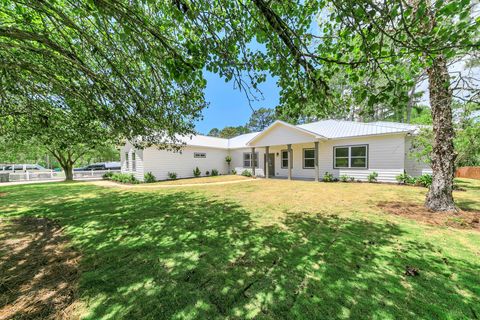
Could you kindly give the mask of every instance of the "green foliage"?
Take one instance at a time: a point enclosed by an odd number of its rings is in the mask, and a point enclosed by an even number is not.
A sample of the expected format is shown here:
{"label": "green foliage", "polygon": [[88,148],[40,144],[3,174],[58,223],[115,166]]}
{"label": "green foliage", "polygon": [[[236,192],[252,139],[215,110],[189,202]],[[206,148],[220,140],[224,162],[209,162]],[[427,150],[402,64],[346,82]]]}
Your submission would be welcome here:
{"label": "green foliage", "polygon": [[260,108],[253,112],[247,124],[243,126],[228,126],[220,130],[216,128],[211,129],[208,134],[210,136],[225,138],[232,138],[240,135],[245,134],[250,132],[261,131],[267,127],[275,121],[275,110],[266,108]]}
{"label": "green foliage", "polygon": [[231,172],[232,175],[236,175],[237,173],[238,172],[234,169],[232,169]]}
{"label": "green foliage", "polygon": [[252,177],[252,174],[250,170],[245,169],[241,174],[243,176],[248,177]]}
{"label": "green foliage", "polygon": [[340,180],[341,182],[345,182],[349,181],[350,177],[347,175],[344,174],[340,176]]}
{"label": "green foliage", "polygon": [[212,169],[211,172],[211,176],[218,176],[219,174],[218,170],[216,169]]}
{"label": "green foliage", "polygon": [[122,183],[129,184],[138,184],[139,182],[135,177],[133,174],[119,173],[115,173],[110,177],[110,181],[111,180]]}
{"label": "green foliage", "polygon": [[378,174],[378,173],[374,171],[368,175],[367,178],[368,182],[372,183],[377,182]]}
{"label": "green foliage", "polygon": [[[422,205],[417,190],[388,185],[374,186],[375,192],[360,185],[313,184],[296,181],[282,183],[272,182],[230,184],[227,188],[212,188],[207,193],[204,186],[181,188],[160,188],[155,190],[128,192],[81,183],[3,186],[0,210],[3,220],[0,229],[2,249],[20,237],[38,235],[44,230],[32,224],[20,229],[14,220],[30,222],[41,212],[42,220],[50,219],[59,224],[68,240],[67,246],[81,253],[80,291],[76,291],[86,303],[79,311],[78,318],[101,319],[114,319],[160,319],[171,318],[186,310],[194,312],[195,319],[239,319],[256,318],[305,320],[331,318],[375,319],[468,319],[480,314],[480,297],[477,293],[480,264],[478,254],[479,232],[423,223],[412,219],[392,217],[375,205],[384,200]],[[1,292],[6,297],[17,297],[24,282],[18,281],[22,271],[38,274],[28,263],[42,254],[43,268],[51,266],[45,258],[53,242],[41,238],[17,257],[26,263],[6,260],[3,265],[16,264],[2,273],[11,291]],[[464,180],[465,192],[458,193],[459,206],[472,211],[480,211],[480,181]],[[257,279],[262,279],[234,299],[225,293],[226,282],[233,292],[242,293],[249,284]],[[416,278],[404,275],[405,266],[415,266],[421,273]],[[271,288],[279,288],[270,292],[273,300],[255,304]],[[305,294],[295,292],[304,279],[309,279]],[[63,279],[47,278],[47,285],[62,284]],[[408,283],[413,285],[415,298],[406,296]],[[295,193],[309,201],[290,201]],[[354,304],[338,297],[354,297]],[[472,293],[469,298],[452,292]],[[2,258],[8,258],[7,250],[2,250]],[[54,266],[65,260],[53,259]],[[69,265],[64,270],[78,272]],[[384,306],[386,296],[390,305]],[[314,297],[323,297],[321,303]],[[20,254],[13,249],[13,256]],[[372,292],[379,295],[372,299]]]}
{"label": "green foliage", "polygon": [[333,174],[328,172],[325,172],[322,179],[323,182],[333,182],[334,180]]}
{"label": "green foliage", "polygon": [[[454,103],[454,113],[458,117],[454,127],[455,131],[454,145],[457,156],[455,163],[457,167],[468,166],[480,166],[480,117],[475,117],[474,112],[479,108],[474,104]],[[429,127],[421,129],[419,134],[414,137],[408,156],[414,159],[425,162],[430,163],[433,143],[433,130]],[[419,120],[414,117],[413,122],[424,122],[428,123],[428,120]],[[431,115],[430,120],[431,123]]]}
{"label": "green foliage", "polygon": [[424,186],[422,187],[430,188],[430,187],[432,183],[432,175],[430,174],[424,174],[416,178],[415,183],[417,185]]}
{"label": "green foliage", "polygon": [[[199,33],[176,22],[170,4],[157,5],[152,2],[104,1],[47,1],[27,2],[8,0],[1,5],[0,20],[0,45],[2,49],[0,65],[4,66],[0,80],[2,99],[0,106],[0,117],[11,116],[14,121],[25,115],[39,120],[40,124],[36,128],[39,135],[49,126],[41,121],[51,118],[50,112],[62,111],[81,120],[85,127],[76,129],[78,137],[88,132],[90,123],[99,123],[117,137],[133,138],[141,135],[145,142],[163,143],[168,139],[175,140],[175,133],[185,134],[194,133],[194,122],[201,117],[201,111],[206,105],[203,92],[206,84],[203,73],[208,48],[198,42]],[[70,141],[67,135],[63,141]]]}
{"label": "green foliage", "polygon": [[409,180],[410,182],[411,176],[404,172],[404,173],[401,174],[396,176],[395,178],[399,184],[400,183],[407,184],[408,182]]}
{"label": "green foliage", "polygon": [[229,166],[232,160],[232,157],[229,155],[228,154],[225,158],[225,162],[226,161]]}
{"label": "green foliage", "polygon": [[176,180],[177,178],[177,173],[173,172],[168,172],[168,178],[171,180]]}
{"label": "green foliage", "polygon": [[195,177],[199,177],[201,174],[201,172],[199,168],[197,166],[193,171],[194,178]]}
{"label": "green foliage", "polygon": [[71,177],[72,169],[75,164],[83,159],[90,159],[96,156],[101,156],[104,151],[111,152],[112,149],[116,150],[114,146],[117,141],[111,138],[113,134],[111,130],[99,121],[86,121],[82,114],[74,113],[70,110],[61,109],[54,105],[39,101],[36,105],[40,108],[32,108],[29,113],[21,114],[14,117],[0,117],[0,136],[7,141],[7,147],[12,144],[17,143],[20,145],[32,144],[38,147],[27,147],[26,150],[30,150],[38,152],[45,151],[54,157],[67,174],[67,179]]}
{"label": "green foliage", "polygon": [[253,112],[246,126],[250,132],[257,132],[262,131],[270,125],[276,120],[275,110],[267,108],[259,108]]}
{"label": "green foliage", "polygon": [[207,170],[205,173],[206,176],[210,176],[210,172]]}
{"label": "green foliage", "polygon": [[147,183],[151,183],[156,182],[156,177],[154,176],[152,172],[148,172],[144,174],[144,182]]}
{"label": "green foliage", "polygon": [[411,185],[417,185],[422,186],[428,188],[431,186],[432,182],[432,175],[430,174],[424,174],[420,176],[416,177],[413,177],[405,173],[404,173],[397,176],[396,175],[396,180],[400,183]]}
{"label": "green foliage", "polygon": [[245,126],[239,126],[235,127],[231,126],[230,126],[223,128],[219,133],[219,137],[227,139],[235,137],[250,132]]}
{"label": "green foliage", "polygon": [[110,180],[112,177],[114,173],[112,172],[105,172],[107,173],[103,174],[102,178],[105,180]]}
{"label": "green foliage", "polygon": [[220,135],[220,130],[217,128],[212,128],[207,135],[210,136],[215,137],[219,137]]}

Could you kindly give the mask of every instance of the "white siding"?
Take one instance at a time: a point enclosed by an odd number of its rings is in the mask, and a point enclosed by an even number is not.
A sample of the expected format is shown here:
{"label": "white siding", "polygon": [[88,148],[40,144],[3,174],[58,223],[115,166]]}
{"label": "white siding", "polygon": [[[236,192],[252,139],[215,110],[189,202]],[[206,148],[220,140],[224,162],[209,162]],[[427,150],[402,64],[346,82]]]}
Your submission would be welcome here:
{"label": "white siding", "polygon": [[[407,157],[411,137],[405,138],[405,134],[392,134],[388,135],[370,136],[345,139],[334,139],[319,142],[319,169],[320,179],[327,172],[333,173],[334,177],[338,177],[344,174],[362,180],[366,180],[368,175],[374,171],[378,173],[378,180],[385,182],[396,182],[395,177],[405,171],[412,175],[418,175],[429,170],[427,165],[413,161]],[[203,176],[207,170],[217,169],[220,174],[228,174],[228,167],[224,157],[230,154],[232,158],[231,169],[235,169],[238,175],[245,170],[252,170],[243,166],[243,153],[251,153],[251,148],[231,149],[225,149],[191,146],[187,146],[180,153],[152,148],[142,150],[136,150],[137,158],[137,169],[134,174],[139,180],[143,180],[144,173],[152,172],[158,180],[168,179],[168,172],[176,172],[178,178],[193,177],[193,169],[198,166]],[[364,145],[368,145],[368,169],[334,169],[333,151],[335,146]],[[314,148],[314,142],[300,144],[292,144],[293,161],[292,178],[315,179],[315,169],[303,169],[303,148]],[[288,177],[288,168],[281,168],[281,150],[287,150],[287,145],[270,146],[270,153],[275,153],[275,176],[282,177]],[[133,146],[127,143],[121,154],[123,172],[131,172],[132,167],[131,163],[132,159],[131,154],[134,150]],[[259,165],[256,169],[256,176],[264,177],[264,162],[265,148],[257,146],[256,151],[259,155]],[[194,152],[206,152],[206,158],[194,158]],[[126,170],[125,161],[125,152],[129,152],[129,170]]]}
{"label": "white siding", "polygon": [[293,128],[281,124],[277,124],[279,125],[273,126],[260,137],[256,137],[254,143],[253,141],[253,146],[271,146],[287,144],[292,144],[310,141],[315,141],[316,139],[313,134],[310,134],[302,131],[301,129]]}
{"label": "white siding", "polygon": [[412,140],[415,139],[411,136],[407,136],[405,142],[405,172],[410,175],[415,177],[421,175],[425,173],[432,173],[431,167],[426,163],[421,161],[419,161],[413,157],[412,156],[410,150],[412,144]]}
{"label": "white siding", "polygon": [[[404,168],[404,149],[405,151],[404,135],[385,135],[383,136],[372,136],[359,138],[330,140],[326,141],[320,141],[319,148],[319,173],[321,179],[326,172],[330,172],[336,177],[345,174],[356,179],[366,180],[368,175],[374,171],[378,173],[378,180],[385,182],[396,182],[395,177],[403,172]],[[338,146],[358,145],[361,144],[368,144],[368,169],[333,169],[333,147]],[[293,163],[292,174],[293,178],[310,179],[315,179],[315,169],[303,168],[303,149],[314,149],[314,143],[307,143],[292,145],[293,157]],[[270,153],[275,153],[275,176],[282,177],[288,177],[288,168],[281,168],[281,151],[287,149],[287,145],[281,146],[270,147]],[[242,169],[242,154],[250,149],[232,150],[233,163],[237,166],[237,172]],[[263,176],[263,155],[265,151],[262,149],[260,155],[261,162],[260,171]]]}
{"label": "white siding", "polygon": [[[128,141],[121,149],[121,171],[124,173],[129,173],[133,174],[138,180],[143,181],[144,175],[144,151],[136,149]],[[135,153],[136,160],[135,161],[135,171],[132,171],[133,167],[133,163],[132,156],[133,153]],[[127,170],[126,158],[125,153],[128,153],[128,168]]]}
{"label": "white siding", "polygon": [[[241,149],[236,149],[230,150],[230,154],[232,158],[231,168],[236,170],[237,174],[241,174],[245,170],[251,171],[251,167],[247,168],[243,166],[243,153],[251,153],[251,148],[243,148]],[[255,152],[258,152],[258,168],[255,169],[255,174],[260,177],[264,177],[264,160],[265,148],[255,148]]]}
{"label": "white siding", "polygon": [[[310,179],[315,179],[315,169],[303,169],[303,149],[307,148],[310,149],[314,149],[314,143],[313,143],[298,144],[292,145],[293,159],[292,176],[293,178]],[[276,146],[270,148],[270,153],[275,153],[275,176],[282,177],[288,177],[288,168],[281,168],[281,150],[287,150],[287,145],[282,146]]]}
{"label": "white siding", "polygon": [[[225,159],[228,154],[228,150],[202,147],[187,146],[182,149],[181,152],[176,152],[165,150],[161,150],[152,147],[144,150],[144,173],[151,172],[155,176],[157,180],[163,180],[168,179],[168,172],[173,172],[177,173],[177,178],[184,178],[193,177],[193,170],[198,166],[201,172],[201,175],[204,176],[206,171],[211,172],[212,168],[218,170],[220,174],[227,174],[227,164]],[[194,152],[199,152],[206,153],[206,158],[194,158]]]}
{"label": "white siding", "polygon": [[[329,172],[333,173],[334,177],[338,177],[344,174],[362,180],[366,180],[368,175],[374,171],[378,173],[378,181],[387,182],[396,182],[395,177],[404,171],[405,134],[397,134],[395,135],[387,135],[363,137],[348,139],[343,139],[331,140],[320,142],[320,174],[322,177],[325,172]],[[333,156],[333,150],[335,146],[363,145],[368,144],[368,169],[334,169]]]}

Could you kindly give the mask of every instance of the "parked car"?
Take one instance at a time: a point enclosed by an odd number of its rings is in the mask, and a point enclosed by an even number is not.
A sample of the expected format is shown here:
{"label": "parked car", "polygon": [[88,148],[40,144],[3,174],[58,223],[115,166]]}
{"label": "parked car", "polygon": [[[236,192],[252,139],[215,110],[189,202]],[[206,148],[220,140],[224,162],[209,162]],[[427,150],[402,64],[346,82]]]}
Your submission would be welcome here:
{"label": "parked car", "polygon": [[8,165],[3,168],[4,171],[19,171],[23,172],[28,171],[51,171],[48,169],[43,167],[43,166],[36,164],[15,164],[11,165]]}
{"label": "parked car", "polygon": [[84,167],[74,168],[74,171],[84,171],[111,170],[120,170],[121,168],[121,163],[119,162],[103,162],[99,163],[96,163],[85,166]]}

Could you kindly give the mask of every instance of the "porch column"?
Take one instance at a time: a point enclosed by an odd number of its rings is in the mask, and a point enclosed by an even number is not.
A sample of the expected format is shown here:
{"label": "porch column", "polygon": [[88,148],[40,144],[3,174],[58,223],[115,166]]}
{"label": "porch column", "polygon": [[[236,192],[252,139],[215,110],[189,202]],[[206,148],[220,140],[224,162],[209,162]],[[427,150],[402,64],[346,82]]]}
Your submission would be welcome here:
{"label": "porch column", "polygon": [[270,163],[269,150],[269,146],[266,146],[265,149],[266,154],[265,157],[266,162],[265,167],[265,178],[268,179],[269,179],[269,167]]}
{"label": "porch column", "polygon": [[251,162],[252,176],[255,177],[255,147],[252,147],[251,150]]}
{"label": "porch column", "polygon": [[287,144],[288,156],[288,180],[291,180],[292,178],[292,149],[291,144]]}
{"label": "porch column", "polygon": [[315,157],[314,161],[315,171],[315,181],[318,182],[319,180],[319,143],[317,140],[315,143],[314,141],[315,147]]}

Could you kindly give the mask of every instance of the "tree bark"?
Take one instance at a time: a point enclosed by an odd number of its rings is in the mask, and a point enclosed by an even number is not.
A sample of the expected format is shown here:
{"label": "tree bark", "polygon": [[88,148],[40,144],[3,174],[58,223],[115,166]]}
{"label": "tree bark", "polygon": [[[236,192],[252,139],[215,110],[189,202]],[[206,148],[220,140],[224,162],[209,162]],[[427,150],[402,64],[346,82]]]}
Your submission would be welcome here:
{"label": "tree bark", "polygon": [[73,164],[68,164],[64,166],[62,166],[62,167],[65,173],[65,181],[73,181]]}
{"label": "tree bark", "polygon": [[425,206],[434,211],[456,211],[453,196],[454,164],[456,156],[453,143],[454,133],[452,119],[452,92],[449,86],[450,80],[446,60],[443,56],[439,56],[433,59],[433,63],[427,70],[429,82],[429,89],[434,138],[431,158],[433,174],[433,181],[426,198]]}

